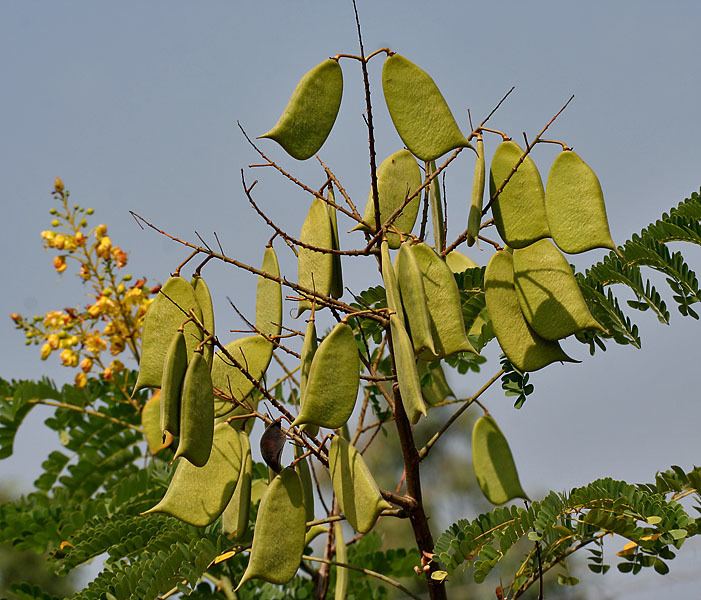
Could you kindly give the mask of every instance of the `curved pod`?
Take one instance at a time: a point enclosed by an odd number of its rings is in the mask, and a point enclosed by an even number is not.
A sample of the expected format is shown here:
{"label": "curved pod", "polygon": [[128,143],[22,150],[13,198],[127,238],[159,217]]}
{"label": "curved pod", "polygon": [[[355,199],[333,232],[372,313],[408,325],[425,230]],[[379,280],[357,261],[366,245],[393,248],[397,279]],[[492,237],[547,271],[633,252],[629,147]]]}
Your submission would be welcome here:
{"label": "curved pod", "polygon": [[[210,290],[204,279],[199,275],[196,274],[193,278],[191,283],[197,302],[202,314],[202,323],[207,332],[211,335],[215,335],[215,322],[213,304]],[[207,362],[211,367],[214,349],[213,341],[211,340],[204,345],[204,355]]]}
{"label": "curved pod", "polygon": [[[333,286],[334,266],[334,256],[330,253],[319,252],[308,248],[298,247],[298,281],[299,285],[323,295],[330,295]],[[302,227],[299,240],[316,248],[331,249],[334,243],[332,226],[329,217],[326,203],[319,198],[314,198]],[[306,299],[298,302],[298,316],[306,310],[311,309],[311,301]]]}
{"label": "curved pod", "polygon": [[160,427],[162,434],[168,433],[174,436],[178,436],[180,429],[180,420],[182,389],[184,380],[188,365],[188,358],[185,337],[182,331],[177,331],[173,337],[167,353],[163,371],[161,392],[160,419]]}
{"label": "curved pod", "polygon": [[245,534],[248,527],[249,512],[251,503],[251,491],[253,472],[253,465],[250,441],[248,435],[242,432],[240,437],[242,460],[240,471],[234,492],[222,515],[222,531],[230,540],[241,539]]}
{"label": "curved pod", "polygon": [[[282,324],[282,291],[280,282],[259,275],[256,292],[256,328],[261,334],[272,337],[280,335]],[[278,258],[273,247],[269,246],[265,248],[261,271],[265,273],[279,279],[280,273]]]}
{"label": "curved pod", "polygon": [[405,317],[415,353],[435,356],[436,352],[434,344],[422,273],[407,241],[401,245],[397,258],[396,271]]}
{"label": "curved pod", "polygon": [[474,169],[472,191],[471,205],[468,217],[467,238],[467,245],[472,247],[477,239],[480,230],[485,187],[486,171],[484,148],[484,142],[480,135],[476,144],[477,158]]}

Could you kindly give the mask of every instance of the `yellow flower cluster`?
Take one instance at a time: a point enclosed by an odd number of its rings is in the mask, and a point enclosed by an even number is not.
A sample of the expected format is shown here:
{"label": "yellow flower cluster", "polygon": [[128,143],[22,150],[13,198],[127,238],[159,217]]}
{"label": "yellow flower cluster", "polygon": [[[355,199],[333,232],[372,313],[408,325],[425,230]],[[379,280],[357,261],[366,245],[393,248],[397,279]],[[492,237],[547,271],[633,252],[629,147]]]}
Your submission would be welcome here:
{"label": "yellow flower cluster", "polygon": [[146,279],[132,280],[132,275],[119,273],[128,263],[128,254],[108,236],[107,224],[99,224],[90,231],[86,218],[95,212],[91,209],[69,204],[70,193],[60,178],[55,178],[52,195],[59,205],[49,211],[52,216],[51,229],[42,231],[41,235],[45,248],[59,252],[52,259],[53,268],[60,274],[68,269],[69,259],[73,260],[78,268],[78,274],[89,291],[90,300],[86,307],[50,311],[43,315],[26,318],[17,313],[9,315],[19,329],[23,330],[27,344],[40,345],[40,358],[45,361],[56,351],[63,366],[79,369],[74,379],[77,387],[85,387],[91,374],[110,381],[125,371],[125,365],[118,357],[127,351],[136,362],[139,357],[141,328],[146,310],[151,302],[152,290],[146,287]]}

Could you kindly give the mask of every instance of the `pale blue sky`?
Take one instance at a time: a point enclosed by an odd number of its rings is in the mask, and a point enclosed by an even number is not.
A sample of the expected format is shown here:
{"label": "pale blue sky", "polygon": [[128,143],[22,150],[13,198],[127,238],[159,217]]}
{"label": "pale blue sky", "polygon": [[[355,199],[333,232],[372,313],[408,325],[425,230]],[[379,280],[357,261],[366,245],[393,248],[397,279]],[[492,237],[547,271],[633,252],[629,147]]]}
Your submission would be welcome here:
{"label": "pale blue sky", "polygon": [[[2,286],[0,316],[16,311],[30,314],[83,301],[72,278],[56,276],[40,243],[38,232],[48,226],[52,178],[61,175],[78,203],[95,208],[98,221],[109,223],[113,238],[131,252],[132,273],[162,280],[184,254],[177,247],[137,227],[126,211],[133,209],[175,233],[190,238],[217,230],[227,251],[255,265],[269,233],[246,204],[240,189],[239,168],[256,160],[234,124],[239,119],[251,134],[260,134],[274,123],[298,77],[330,54],[357,51],[351,5],[347,1],[189,2],[54,2],[26,0],[0,3],[0,177],[6,228],[0,240]],[[520,139],[523,129],[533,135],[572,93],[577,98],[552,129],[552,136],[566,139],[598,173],[605,191],[614,239],[621,242],[701,185],[698,38],[701,8],[697,2],[391,2],[360,1],[367,51],[387,45],[429,70],[463,124],[468,106],[478,119],[514,84],[517,89],[492,122]],[[698,423],[701,417],[696,381],[700,324],[680,317],[670,300],[673,324],[665,329],[650,315],[630,312],[641,327],[644,350],[613,347],[589,361],[584,346],[569,346],[585,362],[578,366],[553,366],[532,377],[537,390],[520,413],[496,389],[487,400],[515,448],[526,489],[568,488],[606,474],[634,481],[651,479],[656,469],[699,462]],[[321,153],[362,206],[368,188],[359,68],[351,62],[343,64],[346,90],[337,126]],[[8,318],[1,318],[0,376],[24,378],[47,374],[63,382],[69,375],[53,362],[40,363],[36,348],[26,348]],[[308,201],[272,173],[257,170],[249,176],[261,180],[255,192],[262,205],[293,232],[299,229]],[[700,552],[689,547],[686,560],[673,563],[670,577],[601,579],[601,594],[611,598],[660,598],[661,587],[688,576]],[[1,478],[27,489],[51,440],[42,436],[37,415],[20,435],[19,456],[0,464]],[[208,276],[214,291],[220,331],[241,326],[226,309],[227,294],[251,309],[253,280],[214,264]],[[465,157],[457,161],[447,183],[452,237],[464,227],[472,165]],[[399,148],[377,85],[374,89],[380,159]],[[290,160],[270,141],[261,144],[310,183],[322,183],[318,165]],[[356,289],[379,280],[362,280],[361,269],[346,266],[346,278]],[[544,146],[534,154],[544,172],[556,150]],[[280,247],[283,269],[294,276],[293,257]],[[372,82],[378,83],[382,60],[371,63]],[[463,392],[476,389],[478,379],[455,384]],[[600,255],[577,258],[581,267]],[[698,266],[701,253],[694,251],[690,263]],[[346,248],[358,238],[343,236]],[[484,265],[487,252],[473,256]]]}

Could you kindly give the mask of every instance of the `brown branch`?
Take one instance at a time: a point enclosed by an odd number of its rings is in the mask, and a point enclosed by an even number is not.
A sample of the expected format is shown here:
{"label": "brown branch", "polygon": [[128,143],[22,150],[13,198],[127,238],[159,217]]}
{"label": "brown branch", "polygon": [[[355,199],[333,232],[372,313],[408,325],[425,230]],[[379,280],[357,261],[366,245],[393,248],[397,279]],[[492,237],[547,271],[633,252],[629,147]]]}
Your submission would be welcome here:
{"label": "brown branch", "polygon": [[362,221],[362,217],[358,211],[356,206],[347,192],[335,174],[321,158],[317,154],[316,158],[324,170],[328,177],[329,177],[343,197],[353,213],[357,218],[357,220]]}

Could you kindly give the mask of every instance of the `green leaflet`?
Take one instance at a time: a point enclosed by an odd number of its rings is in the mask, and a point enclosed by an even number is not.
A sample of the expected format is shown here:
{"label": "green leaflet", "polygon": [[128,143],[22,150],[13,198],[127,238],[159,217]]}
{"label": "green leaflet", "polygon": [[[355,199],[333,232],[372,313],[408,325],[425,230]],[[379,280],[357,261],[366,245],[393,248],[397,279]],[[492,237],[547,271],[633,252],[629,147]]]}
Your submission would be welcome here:
{"label": "green leaflet", "polygon": [[[317,349],[317,335],[315,326],[315,322],[313,315],[308,322],[301,352],[300,371],[300,401],[304,398],[307,381],[314,355]],[[308,423],[300,427],[312,436],[316,436],[318,432],[318,426]]]}
{"label": "green leaflet", "polygon": [[549,340],[559,340],[584,329],[603,329],[590,313],[568,261],[549,240],[541,240],[524,249],[513,251],[514,282],[521,310],[531,327],[542,337]]}
{"label": "green leaflet", "polygon": [[295,464],[295,470],[299,476],[302,487],[305,510],[305,517],[307,522],[313,521],[315,517],[314,510],[314,497],[312,477],[309,464],[306,458],[300,458],[303,453],[302,447],[295,446],[294,454],[296,459],[301,459]]}
{"label": "green leaflet", "polygon": [[[383,225],[396,210],[402,206],[407,198],[420,188],[422,184],[420,167],[411,153],[406,150],[399,150],[385,159],[378,168],[377,173],[380,214],[380,221]],[[393,221],[386,236],[392,249],[400,246],[400,236],[397,232],[410,233],[414,226],[418,213],[420,202],[420,195],[416,196],[402,211],[400,215]],[[352,230],[366,229],[372,231],[376,230],[374,203],[371,189],[363,216],[363,225],[356,226]]]}
{"label": "green leaflet", "polygon": [[608,248],[616,251],[616,247],[611,237],[606,212],[603,194],[599,180],[593,170],[574,151],[564,151],[555,159],[549,173],[545,195],[545,204],[548,221],[555,243],[565,252],[572,254],[580,253],[595,248]]}
{"label": "green leaflet", "polygon": [[449,397],[455,397],[455,396],[447,381],[445,374],[440,362],[431,362],[420,360],[417,363],[418,373],[422,384],[421,388],[424,399],[428,405],[432,406],[440,403],[444,401]]}
{"label": "green leaflet", "polygon": [[242,461],[234,493],[222,514],[222,531],[229,539],[236,540],[240,539],[245,535],[248,525],[249,512],[251,504],[251,490],[253,471],[253,464],[249,436],[241,431],[240,438]]}
{"label": "green leaflet", "polygon": [[401,245],[397,258],[396,271],[404,311],[415,353],[435,356],[435,350],[423,281],[422,273],[410,248],[410,244],[406,242]]}
{"label": "green leaflet", "polygon": [[[341,255],[337,254],[333,254],[333,262],[332,283],[330,292],[332,297],[337,299],[342,297],[344,289],[343,283]],[[340,250],[340,243],[338,231],[337,216],[337,209],[331,205],[327,203],[327,210],[330,220],[332,235],[332,250]],[[335,202],[333,190],[329,187],[328,196],[330,201]]]}
{"label": "green leaflet", "polygon": [[[323,295],[330,295],[333,283],[334,263],[333,255],[329,253],[318,252],[307,248],[299,247],[298,252],[298,281],[299,285]],[[314,198],[302,227],[299,240],[314,247],[329,249],[333,248],[333,231],[327,208],[327,204],[319,198]],[[298,316],[311,307],[311,301],[303,300],[298,303]]]}
{"label": "green leaflet", "polygon": [[390,318],[391,334],[392,338],[397,379],[403,405],[411,424],[417,423],[420,417],[426,415],[427,411],[423,397],[412,344],[402,322],[394,313]]}
{"label": "green leaflet", "polygon": [[[224,347],[229,353],[255,380],[260,381],[265,373],[272,358],[273,347],[271,342],[258,335],[254,335],[232,341]],[[226,358],[222,352],[217,352],[213,361],[211,374],[213,386],[219,389],[241,401],[249,395],[253,389],[254,385],[245,375]],[[214,406],[215,416],[220,417],[235,409],[235,404],[215,397]],[[241,415],[247,411],[242,407],[237,407]]]}
{"label": "green leaflet", "polygon": [[486,415],[481,417],[475,422],[472,434],[472,459],[474,471],[480,488],[488,500],[495,505],[499,505],[515,498],[529,499],[522,488],[510,448],[506,439],[492,417]]}
{"label": "green leaflet", "polygon": [[[333,522],[336,553],[336,562],[348,564],[347,547],[344,540],[342,522]],[[345,600],[347,592],[349,576],[349,570],[342,567],[336,566],[336,578],[334,596],[335,600]]]}
{"label": "green leaflet", "polygon": [[424,161],[433,161],[452,149],[468,146],[468,142],[461,132],[443,96],[433,80],[425,71],[399,54],[394,54],[386,59],[383,67],[382,78],[383,91],[389,112],[395,127],[405,145],[415,156]]}
{"label": "green leaflet", "polygon": [[423,284],[435,350],[436,354],[441,357],[445,357],[461,351],[476,352],[467,338],[462,311],[460,294],[453,273],[444,260],[423,242],[410,247],[411,252],[422,275]]}
{"label": "green leaflet", "polygon": [[[259,276],[257,284],[256,297],[256,328],[261,334],[272,337],[280,335],[282,322],[282,293],[280,281],[275,281]],[[274,249],[271,245],[265,248],[261,271],[278,278],[280,277],[279,263]]]}
{"label": "green leaflet", "polygon": [[[215,335],[215,322],[212,298],[209,288],[205,281],[200,275],[196,274],[193,278],[191,284],[193,288],[196,300],[202,314],[202,323],[209,334]],[[204,345],[204,355],[207,362],[211,367],[214,349],[213,340]]]}
{"label": "green leaflet", "polygon": [[309,71],[300,79],[276,125],[270,131],[258,137],[272,139],[279,143],[289,155],[299,160],[305,160],[316,154],[326,140],[334,124],[340,107],[343,90],[343,75],[338,60],[327,59]]}
{"label": "green leaflet", "polygon": [[485,272],[485,287],[486,305],[495,334],[504,353],[512,364],[520,371],[535,371],[555,361],[571,361],[557,342],[546,340],[537,334],[528,324],[521,310],[514,284],[513,256],[507,251],[499,251],[492,256]]}
{"label": "green leaflet", "polygon": [[339,436],[335,436],[331,442],[329,452],[329,467],[334,491],[342,511],[350,525],[357,531],[361,533],[367,533],[374,525],[382,510],[391,508],[390,504],[382,498],[379,488],[360,453],[346,440]]}
{"label": "green leaflet", "polygon": [[256,578],[275,584],[286,584],[295,574],[299,566],[304,548],[306,527],[302,485],[296,471],[287,467],[271,481],[261,501],[256,520],[249,562],[236,591],[248,580]]}
{"label": "green leaflet", "polygon": [[209,367],[201,352],[195,352],[188,365],[183,384],[178,446],[174,458],[183,457],[197,467],[202,467],[208,462],[212,448],[212,440],[214,424],[214,409],[212,380]]}
{"label": "green leaflet", "polygon": [[[133,394],[146,387],[161,387],[162,372],[165,359],[172,337],[187,319],[186,313],[192,310],[198,319],[202,320],[202,314],[192,287],[188,281],[178,276],[172,276],[165,283],[148,309],[144,321],[142,336],[142,351],[137,381]],[[190,357],[195,347],[202,339],[201,331],[192,323],[187,323],[184,330],[188,353]]]}
{"label": "green leaflet", "polygon": [[455,274],[464,272],[465,270],[478,267],[477,263],[465,255],[456,250],[453,250],[445,256],[445,261],[451,271]]}
{"label": "green leaflet", "polygon": [[182,388],[188,364],[186,341],[183,332],[177,331],[174,335],[167,352],[163,370],[161,394],[160,423],[160,429],[162,433],[167,432],[174,436],[179,435]]}
{"label": "green leaflet", "polygon": [[471,205],[468,218],[467,239],[468,246],[473,246],[479,233],[481,223],[485,185],[485,174],[486,168],[485,164],[484,143],[480,134],[476,143],[477,157],[474,170]]}
{"label": "green leaflet", "polygon": [[[550,235],[546,214],[543,185],[537,168],[531,157],[527,155],[516,171],[510,178],[498,197],[492,204],[492,211],[496,227],[503,240],[512,248],[521,248]],[[494,196],[497,191],[507,179],[523,155],[523,151],[514,141],[505,141],[499,145],[493,157],[490,169],[490,197]]]}
{"label": "green leaflet", "polygon": [[342,427],[350,417],[354,407],[359,386],[360,362],[352,328],[344,323],[338,323],[331,332],[320,344],[312,361],[299,414],[292,425],[297,426],[308,422],[323,427],[334,429]]}
{"label": "green leaflet", "polygon": [[[434,177],[429,188],[429,199],[431,211],[434,239],[434,247],[437,252],[442,252],[445,246],[444,213],[441,195],[439,177]],[[436,166],[435,161],[426,162],[426,170],[427,178],[436,171]]]}
{"label": "green leaflet", "polygon": [[382,277],[386,293],[387,307],[395,312],[400,322],[404,323],[404,314],[402,306],[400,292],[394,268],[392,264],[387,240],[383,240],[381,244]]}
{"label": "green leaflet", "polygon": [[160,394],[157,390],[147,401],[144,405],[141,414],[141,422],[143,429],[149,452],[153,455],[157,454],[164,446],[162,431],[160,427],[160,413],[161,407]]}
{"label": "green leaflet", "polygon": [[141,514],[162,513],[168,514],[192,525],[202,527],[210,524],[216,520],[229,502],[234,491],[242,461],[242,452],[239,432],[225,423],[220,423],[215,426],[210,458],[203,467],[196,467],[186,460],[181,459],[178,463],[174,475],[162,500],[155,506]]}

